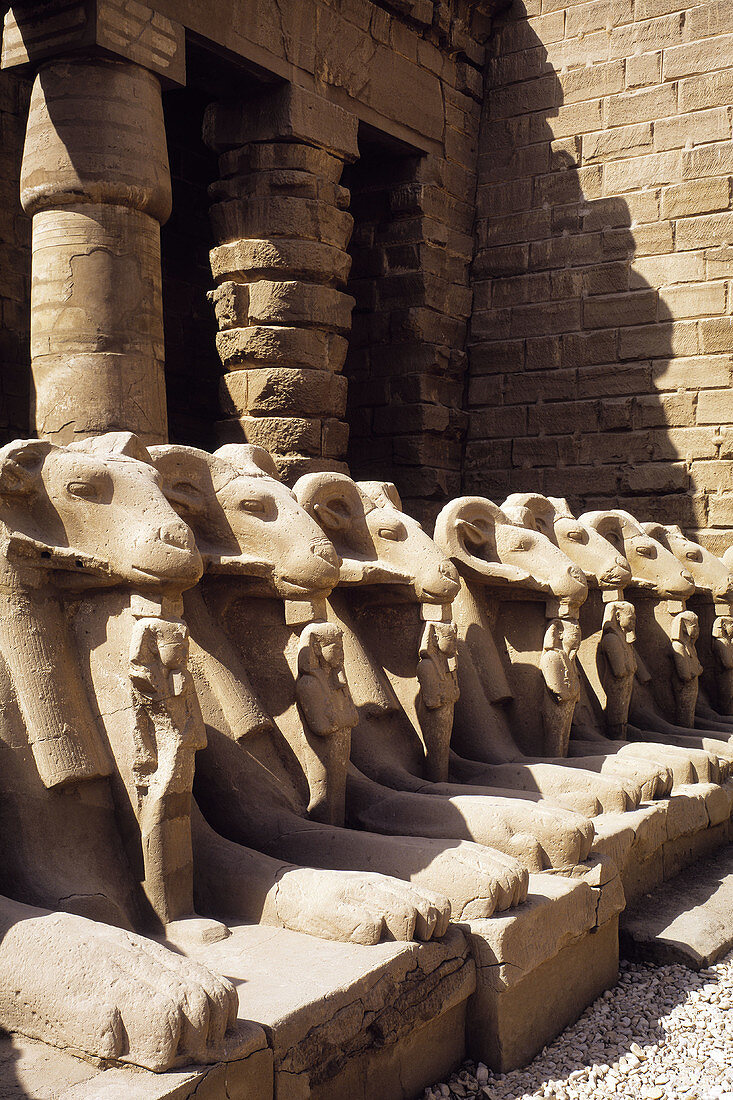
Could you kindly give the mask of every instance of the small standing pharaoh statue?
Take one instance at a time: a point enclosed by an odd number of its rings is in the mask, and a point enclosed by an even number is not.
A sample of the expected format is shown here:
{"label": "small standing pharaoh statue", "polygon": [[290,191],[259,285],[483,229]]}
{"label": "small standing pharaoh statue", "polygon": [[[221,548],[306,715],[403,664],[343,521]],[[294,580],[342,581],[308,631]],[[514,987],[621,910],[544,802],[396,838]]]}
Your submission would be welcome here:
{"label": "small standing pharaoh statue", "polygon": [[453,722],[454,707],[459,697],[457,667],[457,633],[454,623],[438,622],[427,622],[420,643],[417,676],[420,687],[417,703],[417,713],[425,748],[426,764],[425,775],[431,782],[447,782],[449,772],[449,753]]}
{"label": "small standing pharaoh statue", "polygon": [[733,617],[726,615],[715,618],[712,630],[712,645],[715,662],[718,697],[721,713],[728,714],[733,713]]}
{"label": "small standing pharaoh statue", "polygon": [[601,658],[600,667],[600,678],[606,697],[605,714],[607,735],[613,739],[626,739],[628,715],[634,680],[637,669],[637,661],[634,649],[636,620],[634,606],[626,601],[613,601],[606,604],[599,650]]}
{"label": "small standing pharaoh statue", "polygon": [[580,696],[580,682],[576,664],[576,657],[581,639],[579,625],[573,621],[556,618],[551,621],[545,633],[540,664],[546,687],[542,705],[545,755],[552,757],[565,757],[567,753],[574,710]]}
{"label": "small standing pharaoh statue", "polygon": [[[155,912],[167,924],[193,913],[190,809],[195,753],[206,744],[205,730],[187,664],[189,643],[186,625],[176,614],[164,614],[161,608],[140,597],[132,597],[134,623],[131,640],[129,676],[132,684],[135,713],[135,745],[132,771],[138,799],[137,815],[141,830],[146,893]],[[180,874],[184,867],[191,873]]]}
{"label": "small standing pharaoh statue", "polygon": [[695,724],[695,714],[698,692],[698,678],[703,671],[695,647],[695,642],[699,634],[698,618],[692,611],[678,612],[672,620],[670,632],[674,659],[673,672],[673,681],[676,705],[676,720],[678,725],[692,729]]}
{"label": "small standing pharaoh statue", "polygon": [[352,699],[345,674],[342,633],[338,626],[323,621],[306,625],[301,635],[297,655],[296,698],[302,715],[307,748],[303,760],[310,792],[308,812],[311,819],[333,825],[344,825],[346,779],[350,753],[351,729],[358,723],[358,713]]}

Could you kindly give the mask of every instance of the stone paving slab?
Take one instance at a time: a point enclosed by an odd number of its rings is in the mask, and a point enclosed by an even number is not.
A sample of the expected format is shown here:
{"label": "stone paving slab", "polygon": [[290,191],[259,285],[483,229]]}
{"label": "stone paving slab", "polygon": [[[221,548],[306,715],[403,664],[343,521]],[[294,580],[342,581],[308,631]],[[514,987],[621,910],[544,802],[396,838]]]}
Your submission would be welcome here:
{"label": "stone paving slab", "polygon": [[733,948],[733,844],[706,859],[697,867],[689,867],[681,874],[639,898],[624,912],[621,922],[621,952],[628,957],[664,963],[679,963],[696,970],[710,965]]}

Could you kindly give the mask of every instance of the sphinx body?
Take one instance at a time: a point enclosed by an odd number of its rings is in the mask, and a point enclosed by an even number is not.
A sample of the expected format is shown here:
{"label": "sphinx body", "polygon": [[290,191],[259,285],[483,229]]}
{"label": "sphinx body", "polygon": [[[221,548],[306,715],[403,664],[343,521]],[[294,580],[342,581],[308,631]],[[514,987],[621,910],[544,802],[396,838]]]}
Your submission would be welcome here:
{"label": "sphinx body", "polygon": [[[352,938],[349,930],[361,909],[380,910],[390,929],[397,921],[393,914],[411,906],[418,912],[417,935],[445,927],[446,904],[432,892],[447,893],[457,915],[483,916],[518,903],[526,896],[527,873],[517,861],[472,844],[375,835],[344,828],[344,777],[348,763],[348,730],[354,717],[340,667],[340,633],[313,614],[338,577],[338,559],[332,545],[278,479],[269,456],[258,448],[231,445],[211,455],[185,446],[152,449],[169,498],[193,526],[208,568],[203,583],[185,596],[186,619],[190,626],[192,667],[207,727],[208,744],[197,760],[196,790],[207,819],[229,839],[260,850],[263,862],[291,861],[302,866],[278,878],[276,895],[282,912],[297,913],[301,928],[337,938]],[[309,806],[321,820],[308,816]]]}
{"label": "sphinx body", "polygon": [[[457,697],[457,683],[446,657],[438,677],[437,649],[426,668],[427,638],[444,634],[447,646],[453,634],[448,606],[459,588],[456,570],[433,540],[402,510],[394,486],[377,483],[355,483],[344,475],[323,473],[303,476],[293,487],[297,497],[335,543],[342,560],[339,585],[329,600],[329,615],[343,629],[347,670],[360,720],[352,732],[352,761],[361,775],[350,774],[348,809],[360,826],[374,829],[431,830],[431,835],[468,836],[522,857],[534,869],[577,858],[578,847],[574,839],[564,854],[557,848],[557,839],[570,838],[581,828],[586,838],[592,835],[588,821],[533,792],[514,786],[500,787],[495,777],[471,778],[469,786],[456,771],[485,772],[487,766],[460,760],[449,750],[450,716]],[[597,810],[598,802],[583,790],[582,776],[570,773],[583,809]],[[508,785],[516,781],[516,768],[507,771]],[[478,814],[492,813],[483,823]]]}
{"label": "sphinx body", "polygon": [[[125,590],[135,587],[181,585],[196,579],[202,567],[191,536],[159,492],[153,467],[125,452],[136,449],[133,438],[114,436],[66,448],[35,440],[12,443],[0,450],[0,534],[3,578],[0,621],[0,657],[2,788],[0,795],[2,862],[2,942],[0,946],[0,1022],[3,1026],[98,1057],[127,1061],[159,1071],[192,1060],[213,1061],[221,1056],[225,1032],[236,1017],[237,997],[230,983],[131,931],[146,926],[150,901],[129,858],[116,799],[117,763],[97,724],[97,699],[86,690],[69,610],[86,593]],[[119,976],[113,986],[106,979],[111,971]]]}

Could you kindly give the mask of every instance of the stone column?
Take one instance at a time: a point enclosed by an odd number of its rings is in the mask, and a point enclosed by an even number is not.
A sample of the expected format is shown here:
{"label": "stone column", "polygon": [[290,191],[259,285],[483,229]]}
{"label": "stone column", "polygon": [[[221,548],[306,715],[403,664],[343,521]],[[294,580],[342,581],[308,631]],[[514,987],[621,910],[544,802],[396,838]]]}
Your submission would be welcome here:
{"label": "stone column", "polygon": [[269,449],[288,483],[311,470],[343,470],[349,429],[344,421],[347,383],[340,373],[346,356],[353,299],[344,292],[351,262],[346,250],[352,228],[348,191],[338,184],[344,163],[357,158],[357,118],[323,98],[292,86],[285,86],[242,104],[211,104],[205,122],[205,141],[220,154],[221,179],[212,187],[212,224],[217,245],[210,258],[216,287],[212,294],[219,326],[218,350],[225,369],[222,390],[225,418],[218,426],[220,442],[251,441]]}
{"label": "stone column", "polygon": [[39,14],[37,4],[16,4],[6,20],[2,66],[36,68],[21,173],[21,203],[32,220],[31,352],[37,434],[61,443],[114,430],[134,430],[147,445],[167,439],[159,227],[170,216],[171,192],[159,74],[169,83],[183,83],[183,29],[139,4],[134,12],[117,0],[77,0],[71,3],[51,0]]}

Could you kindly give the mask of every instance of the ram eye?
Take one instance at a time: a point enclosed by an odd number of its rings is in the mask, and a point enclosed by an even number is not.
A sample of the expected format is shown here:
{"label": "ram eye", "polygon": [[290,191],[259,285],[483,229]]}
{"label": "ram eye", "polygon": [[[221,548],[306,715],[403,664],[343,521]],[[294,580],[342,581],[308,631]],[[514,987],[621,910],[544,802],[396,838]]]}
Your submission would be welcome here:
{"label": "ram eye", "polygon": [[645,558],[652,559],[657,556],[654,546],[650,544],[642,544],[635,547],[635,550],[638,556]]}
{"label": "ram eye", "polygon": [[379,527],[377,533],[379,537],[389,541],[402,541],[406,536],[406,527],[400,522],[396,522],[388,526],[383,526]]}
{"label": "ram eye", "polygon": [[685,555],[687,560],[693,561],[698,563],[702,561],[702,556],[701,551],[697,550],[688,550]]}
{"label": "ram eye", "polygon": [[100,496],[100,491],[97,485],[92,482],[82,481],[73,481],[68,483],[66,488],[69,495],[81,499],[89,501],[97,501]]}
{"label": "ram eye", "polygon": [[584,532],[582,528],[578,528],[576,529],[571,529],[565,533],[565,537],[570,541],[577,543],[584,543]]}
{"label": "ram eye", "polygon": [[240,501],[239,505],[240,509],[252,514],[263,514],[266,509],[265,503],[263,500],[255,498],[247,498]]}
{"label": "ram eye", "polygon": [[529,550],[531,546],[530,540],[525,539],[519,539],[515,544],[511,546],[511,552],[524,552]]}

